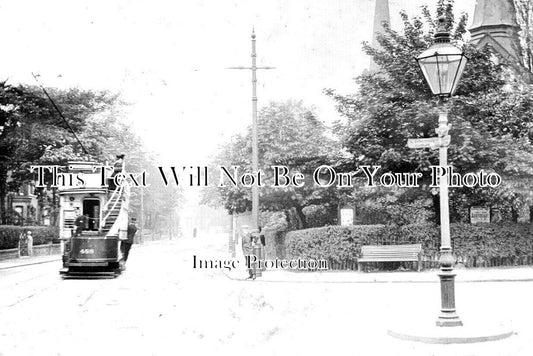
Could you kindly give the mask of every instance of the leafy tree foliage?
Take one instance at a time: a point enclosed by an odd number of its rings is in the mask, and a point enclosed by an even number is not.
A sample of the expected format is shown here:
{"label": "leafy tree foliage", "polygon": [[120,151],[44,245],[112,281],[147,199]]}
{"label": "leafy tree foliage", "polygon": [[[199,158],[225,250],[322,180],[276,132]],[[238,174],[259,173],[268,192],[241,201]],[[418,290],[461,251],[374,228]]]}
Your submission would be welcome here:
{"label": "leafy tree foliage", "polygon": [[[68,121],[68,125],[61,119],[40,88],[20,85],[14,86],[1,82],[0,88],[0,221],[4,223],[6,214],[5,207],[5,202],[8,191],[16,190],[25,179],[32,178],[29,174],[29,166],[33,164],[62,164],[68,159],[76,159],[86,156],[70,131],[81,133],[86,127],[93,114],[104,112],[114,105],[117,97],[104,92],[81,91],[77,89],[65,90],[50,90],[51,95],[57,103]],[[8,173],[11,179],[8,185]],[[94,152],[94,156],[98,156],[98,152]]]}
{"label": "leafy tree foliage", "polygon": [[[6,222],[5,199],[8,191],[17,191],[22,182],[35,179],[28,168],[32,165],[64,165],[71,160],[89,160],[101,163],[113,163],[117,154],[126,154],[126,168],[127,172],[140,172],[147,169],[149,176],[156,177],[158,163],[155,156],[146,151],[141,139],[124,119],[121,110],[123,104],[117,95],[102,91],[88,91],[77,89],[59,90],[50,87],[47,91],[61,111],[67,123],[58,114],[40,88],[25,85],[13,86],[6,83],[0,83],[0,202],[2,222]],[[173,224],[172,213],[182,198],[181,191],[173,187],[165,187],[159,184],[160,179],[153,179],[149,181],[154,183],[143,191],[145,223],[150,227]],[[50,209],[53,224],[57,213],[58,201],[55,188],[36,188],[39,204]],[[140,202],[141,188],[132,188],[131,212],[137,216],[141,214]],[[87,152],[82,149],[71,130],[75,132]]]}
{"label": "leafy tree foliage", "polygon": [[[532,147],[527,135],[533,120],[530,114],[533,103],[531,87],[512,80],[517,80],[503,64],[497,64],[490,59],[492,55],[489,49],[479,50],[464,41],[467,16],[463,14],[455,21],[452,1],[440,0],[435,18],[427,8],[423,8],[421,16],[410,19],[404,12],[400,14],[403,21],[403,31],[396,31],[385,25],[385,32],[378,37],[381,48],[373,48],[365,43],[364,49],[382,69],[378,72],[367,72],[357,78],[358,91],[351,95],[342,95],[330,90],[326,92],[336,100],[338,110],[347,118],[346,122],[336,124],[343,144],[351,156],[342,163],[341,167],[348,171],[354,171],[361,165],[381,165],[383,172],[422,172],[428,177],[429,165],[438,165],[438,152],[425,149],[408,149],[406,143],[408,138],[435,137],[438,115],[443,105],[449,112],[452,140],[449,150],[448,164],[454,166],[458,173],[493,170],[505,176],[514,176],[532,174]],[[436,18],[444,14],[448,19],[453,44],[462,48],[469,59],[467,66],[454,98],[445,104],[440,103],[433,96],[414,58],[432,44],[437,22]],[[477,193],[474,189],[452,189],[452,201],[454,195],[472,197]],[[434,208],[438,213],[438,199],[427,186],[420,194],[434,199]]]}
{"label": "leafy tree foliage", "polygon": [[[302,102],[293,101],[273,102],[259,111],[258,126],[259,166],[264,175],[263,186],[259,188],[261,210],[278,211],[296,214],[300,229],[309,225],[303,210],[306,207],[319,205],[330,223],[334,218],[336,211],[336,190],[332,188],[323,188],[314,186],[311,176],[315,168],[325,164],[331,164],[338,153],[340,149],[324,125],[309,108],[303,106]],[[228,167],[239,166],[241,173],[251,172],[251,128],[246,134],[234,136],[230,143],[226,144],[213,161],[214,171],[218,171],[218,166]],[[240,186],[226,185],[222,187],[205,189],[203,201],[222,205],[231,213],[240,213],[251,210],[251,188]],[[273,180],[272,165],[279,165],[288,167],[292,173],[299,172],[306,176],[304,187],[271,187]],[[213,181],[218,182],[218,177]]]}

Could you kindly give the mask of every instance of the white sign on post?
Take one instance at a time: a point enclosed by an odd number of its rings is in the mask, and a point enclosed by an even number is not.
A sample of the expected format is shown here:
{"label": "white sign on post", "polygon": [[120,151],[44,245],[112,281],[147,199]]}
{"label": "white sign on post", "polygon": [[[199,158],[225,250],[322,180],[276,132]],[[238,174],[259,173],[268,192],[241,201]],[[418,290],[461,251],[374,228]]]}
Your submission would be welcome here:
{"label": "white sign on post", "polygon": [[408,139],[407,146],[412,149],[428,148],[435,149],[442,145],[443,146],[448,146],[451,141],[451,136],[448,135],[443,137],[424,138],[416,139]]}
{"label": "white sign on post", "polygon": [[340,225],[343,226],[349,226],[354,225],[354,209],[352,208],[341,208],[340,211]]}
{"label": "white sign on post", "polygon": [[471,224],[484,223],[490,223],[490,208],[488,207],[471,207],[470,210],[470,220]]}
{"label": "white sign on post", "polygon": [[413,149],[422,148],[431,148],[438,145],[438,138],[422,138],[420,139],[408,139],[407,145],[408,147]]}

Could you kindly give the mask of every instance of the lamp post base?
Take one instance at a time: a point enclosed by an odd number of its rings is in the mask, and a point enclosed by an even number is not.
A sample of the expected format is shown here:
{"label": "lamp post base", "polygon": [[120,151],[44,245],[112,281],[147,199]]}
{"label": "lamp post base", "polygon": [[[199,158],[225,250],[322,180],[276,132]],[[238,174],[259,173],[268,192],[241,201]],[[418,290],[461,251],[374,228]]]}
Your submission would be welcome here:
{"label": "lamp post base", "polygon": [[441,264],[439,276],[440,282],[440,287],[441,305],[440,314],[436,322],[437,326],[443,326],[447,327],[456,326],[462,326],[463,323],[455,311],[455,273],[453,273],[453,266],[454,260],[450,249],[443,249],[440,260],[440,264]]}
{"label": "lamp post base", "polygon": [[449,269],[443,267],[438,275],[440,279],[441,293],[441,304],[442,302],[441,312],[436,322],[437,326],[445,327],[449,327],[462,326],[463,324],[456,312],[455,305],[455,293],[454,289],[455,279],[456,274],[452,272],[451,268]]}
{"label": "lamp post base", "polygon": [[446,315],[441,314],[436,322],[436,326],[443,327],[452,327],[463,326],[463,324],[456,313],[454,311],[453,313],[449,313]]}
{"label": "lamp post base", "polygon": [[388,335],[401,340],[418,342],[430,344],[469,344],[492,341],[502,340],[510,337],[515,334],[514,330],[510,327],[505,325],[491,325],[491,323],[482,323],[474,321],[468,323],[469,326],[462,326],[453,328],[449,328],[433,326],[417,320],[413,325],[405,325],[404,321],[401,326],[397,326],[387,330]]}
{"label": "lamp post base", "polygon": [[440,265],[441,263],[441,271],[438,275],[440,280],[441,294],[441,311],[436,322],[436,325],[442,327],[451,327],[462,326],[463,324],[456,312],[455,305],[455,273],[453,273],[453,264],[455,261],[451,253],[451,249],[447,248],[443,248],[441,251]]}

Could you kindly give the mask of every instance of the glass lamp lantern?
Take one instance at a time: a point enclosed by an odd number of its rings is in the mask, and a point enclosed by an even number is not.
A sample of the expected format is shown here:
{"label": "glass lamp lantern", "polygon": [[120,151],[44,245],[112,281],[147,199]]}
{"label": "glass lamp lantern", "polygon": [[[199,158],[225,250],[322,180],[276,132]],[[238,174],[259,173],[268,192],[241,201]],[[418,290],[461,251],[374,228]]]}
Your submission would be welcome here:
{"label": "glass lamp lantern", "polygon": [[450,36],[446,29],[446,18],[442,15],[439,19],[439,24],[437,32],[435,35],[435,43],[429,48],[420,54],[416,59],[433,94],[443,97],[450,97],[454,94],[464,70],[467,62],[467,58],[461,50],[450,43]]}

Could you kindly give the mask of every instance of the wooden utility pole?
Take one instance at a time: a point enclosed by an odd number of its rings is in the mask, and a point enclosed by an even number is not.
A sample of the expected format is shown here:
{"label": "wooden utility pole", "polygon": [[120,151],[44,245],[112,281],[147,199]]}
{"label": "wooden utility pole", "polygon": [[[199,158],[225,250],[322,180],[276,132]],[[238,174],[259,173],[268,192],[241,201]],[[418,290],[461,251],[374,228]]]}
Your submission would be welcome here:
{"label": "wooden utility pole", "polygon": [[[241,66],[237,67],[230,67],[227,69],[251,70],[252,74],[252,169],[254,173],[258,173],[258,139],[257,116],[257,78],[256,74],[257,70],[264,69],[266,70],[271,69],[275,69],[275,67],[264,66],[262,67],[257,67],[256,60],[256,38],[255,31],[252,30],[251,38],[252,40],[252,51],[251,55],[252,63],[251,67],[245,67]],[[253,227],[257,229],[259,226],[259,198],[258,187],[255,183],[252,187],[252,215]]]}

